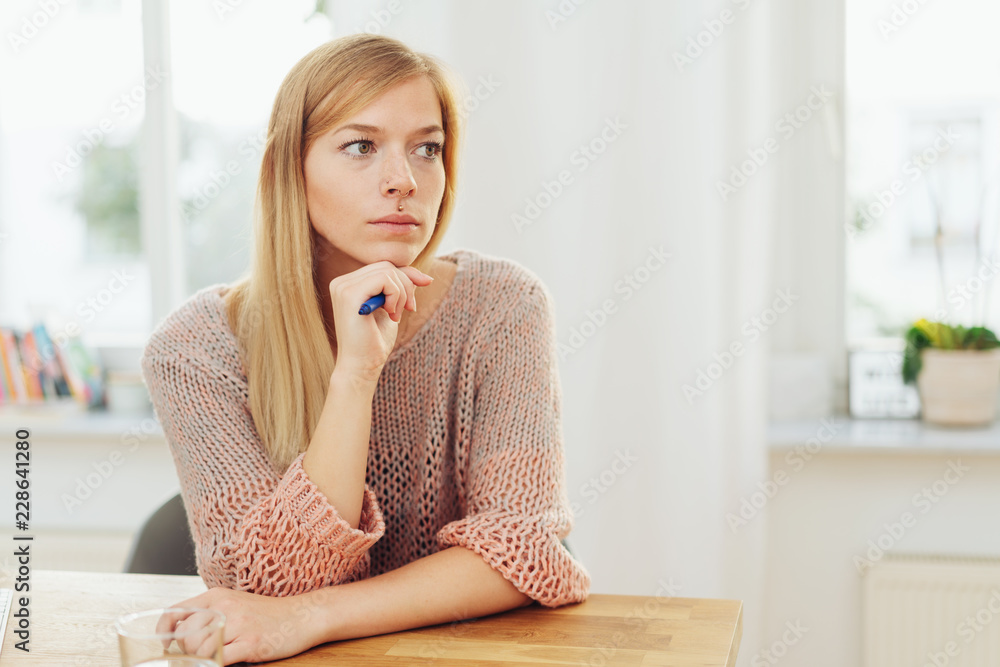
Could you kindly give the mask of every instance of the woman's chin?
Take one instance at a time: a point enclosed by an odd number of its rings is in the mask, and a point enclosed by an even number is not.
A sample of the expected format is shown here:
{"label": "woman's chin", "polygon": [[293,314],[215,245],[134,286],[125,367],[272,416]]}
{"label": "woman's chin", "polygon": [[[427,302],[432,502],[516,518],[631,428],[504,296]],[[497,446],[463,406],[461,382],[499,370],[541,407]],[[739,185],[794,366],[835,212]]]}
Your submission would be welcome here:
{"label": "woman's chin", "polygon": [[413,263],[427,244],[413,241],[389,240],[374,243],[370,249],[360,254],[364,257],[371,258],[368,263],[373,263],[379,261],[388,261],[397,266],[407,266]]}

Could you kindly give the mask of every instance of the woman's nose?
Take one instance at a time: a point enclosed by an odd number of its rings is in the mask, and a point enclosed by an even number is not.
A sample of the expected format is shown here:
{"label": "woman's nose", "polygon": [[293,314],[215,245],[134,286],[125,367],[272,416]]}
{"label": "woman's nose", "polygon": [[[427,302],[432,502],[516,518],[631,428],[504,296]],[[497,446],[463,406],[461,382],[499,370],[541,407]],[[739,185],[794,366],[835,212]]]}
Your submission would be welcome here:
{"label": "woman's nose", "polygon": [[382,181],[384,194],[393,195],[401,194],[406,195],[416,188],[416,183],[406,159],[401,156],[394,156],[386,159],[384,165],[384,171]]}

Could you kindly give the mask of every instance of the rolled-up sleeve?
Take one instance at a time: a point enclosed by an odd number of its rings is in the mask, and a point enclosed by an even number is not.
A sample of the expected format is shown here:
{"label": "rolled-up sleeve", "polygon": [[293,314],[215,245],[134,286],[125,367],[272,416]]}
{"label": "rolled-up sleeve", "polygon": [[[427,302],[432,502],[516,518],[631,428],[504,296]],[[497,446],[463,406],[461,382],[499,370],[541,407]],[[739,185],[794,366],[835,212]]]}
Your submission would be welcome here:
{"label": "rolled-up sleeve", "polygon": [[561,423],[561,397],[555,341],[555,324],[550,295],[541,283],[526,285],[484,348],[473,406],[472,424],[463,469],[459,477],[467,508],[466,516],[443,526],[436,537],[443,547],[462,546],[472,550],[528,597],[550,607],[583,601],[589,592],[590,575],[560,542],[570,532],[573,520],[566,492],[564,451]]}
{"label": "rolled-up sleeve", "polygon": [[303,470],[301,453],[281,475],[273,469],[257,432],[245,397],[245,385],[215,368],[158,351],[155,342],[148,346],[141,361],[144,378],[175,462],[197,556],[198,571],[208,587],[218,586],[272,596],[287,596],[368,577],[370,562],[369,550],[385,532],[384,518],[371,489],[366,484],[359,527],[352,528]]}

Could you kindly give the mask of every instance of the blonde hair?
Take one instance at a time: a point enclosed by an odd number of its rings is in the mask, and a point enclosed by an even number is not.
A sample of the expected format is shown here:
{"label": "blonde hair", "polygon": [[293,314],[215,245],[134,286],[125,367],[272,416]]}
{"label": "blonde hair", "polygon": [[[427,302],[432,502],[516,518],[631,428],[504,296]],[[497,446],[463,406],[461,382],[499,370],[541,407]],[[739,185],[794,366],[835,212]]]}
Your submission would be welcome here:
{"label": "blonde hair", "polygon": [[250,270],[230,287],[224,298],[229,321],[238,340],[249,383],[249,406],[257,429],[273,465],[283,473],[298,454],[307,448],[323,407],[335,361],[321,311],[320,291],[314,276],[320,258],[307,212],[303,160],[313,142],[344,119],[360,111],[382,93],[413,76],[428,76],[440,101],[445,140],[442,158],[446,183],[433,236],[412,265],[425,272],[429,269],[455,206],[459,147],[462,134],[460,100],[461,83],[435,57],[415,52],[398,40],[378,35],[356,34],[327,42],[307,54],[288,72],[277,93],[270,118],[258,181],[254,220],[254,241]]}

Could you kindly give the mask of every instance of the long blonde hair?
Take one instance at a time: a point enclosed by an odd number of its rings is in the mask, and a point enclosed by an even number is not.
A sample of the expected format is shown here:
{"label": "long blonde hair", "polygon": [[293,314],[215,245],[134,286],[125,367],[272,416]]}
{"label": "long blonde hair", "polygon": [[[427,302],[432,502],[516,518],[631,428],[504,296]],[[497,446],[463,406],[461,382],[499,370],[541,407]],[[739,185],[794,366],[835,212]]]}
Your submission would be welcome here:
{"label": "long blonde hair", "polygon": [[314,278],[319,256],[307,212],[303,160],[313,142],[344,119],[356,113],[393,86],[413,76],[427,75],[439,96],[445,139],[443,157],[446,183],[434,233],[412,266],[427,272],[449,223],[456,199],[456,178],[462,129],[460,102],[462,85],[435,57],[415,52],[398,40],[379,35],[357,34],[326,42],[306,55],[288,73],[277,92],[268,127],[266,145],[259,174],[254,220],[254,243],[250,270],[231,286],[225,297],[228,319],[239,342],[249,384],[249,406],[258,432],[274,467],[282,473],[300,452],[306,449],[321,413],[335,362],[321,311],[320,288]]}

